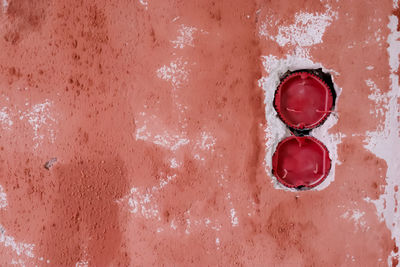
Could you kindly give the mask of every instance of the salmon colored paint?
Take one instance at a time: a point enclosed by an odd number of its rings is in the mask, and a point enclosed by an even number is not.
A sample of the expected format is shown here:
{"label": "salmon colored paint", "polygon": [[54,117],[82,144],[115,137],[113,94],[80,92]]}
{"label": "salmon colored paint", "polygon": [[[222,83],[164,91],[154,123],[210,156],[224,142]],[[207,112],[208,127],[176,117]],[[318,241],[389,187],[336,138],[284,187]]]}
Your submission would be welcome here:
{"label": "salmon colored paint", "polygon": [[[370,99],[374,87],[382,96],[390,90],[392,72],[387,51],[389,17],[394,10],[392,1],[276,0],[218,0],[185,1],[165,0],[87,0],[51,1],[3,0],[0,10],[0,266],[342,266],[387,266],[389,262],[397,264],[395,239],[373,204],[385,193],[388,164],[365,147],[368,134],[380,128],[385,118],[379,111],[385,109],[384,103]],[[334,110],[340,118],[329,131],[338,141],[336,152],[328,151],[338,157],[334,178],[325,189],[291,192],[275,188],[266,159],[267,148],[265,103],[272,103],[273,99],[265,97],[266,90],[276,90],[277,85],[261,89],[260,82],[281,66],[270,62],[293,57],[307,58],[327,68],[341,92]]]}
{"label": "salmon colored paint", "polygon": [[273,157],[273,172],[278,179],[279,182],[290,188],[299,188],[303,187],[310,188],[314,187],[321,183],[325,179],[329,172],[331,163],[328,150],[326,148],[321,142],[314,138],[307,136],[300,137],[292,136],[281,141],[277,147]]}

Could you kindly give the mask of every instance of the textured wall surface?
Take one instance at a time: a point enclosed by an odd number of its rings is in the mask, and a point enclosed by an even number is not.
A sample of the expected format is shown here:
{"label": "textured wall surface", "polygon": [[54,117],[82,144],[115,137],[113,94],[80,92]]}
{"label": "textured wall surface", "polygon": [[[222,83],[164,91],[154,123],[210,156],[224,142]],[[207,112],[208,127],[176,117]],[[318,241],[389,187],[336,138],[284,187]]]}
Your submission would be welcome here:
{"label": "textured wall surface", "polygon": [[[399,259],[400,228],[399,201],[400,166],[397,155],[400,150],[399,105],[399,10],[397,1],[380,0],[213,0],[186,1],[178,0],[76,0],[60,1],[1,0],[0,13],[0,266],[384,266],[397,266]],[[330,115],[330,123],[318,132],[329,150],[334,165],[329,178],[315,190],[292,192],[277,185],[271,174],[270,156],[276,144],[285,133],[271,108],[271,103],[277,80],[283,71],[299,67],[321,67],[330,72],[339,93],[335,113]]]}

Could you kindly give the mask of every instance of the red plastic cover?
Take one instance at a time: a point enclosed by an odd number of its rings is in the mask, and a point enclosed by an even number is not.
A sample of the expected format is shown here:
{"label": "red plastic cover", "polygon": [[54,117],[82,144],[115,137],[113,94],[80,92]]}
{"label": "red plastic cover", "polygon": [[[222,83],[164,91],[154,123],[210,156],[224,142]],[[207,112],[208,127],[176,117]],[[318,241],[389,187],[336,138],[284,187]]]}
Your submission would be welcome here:
{"label": "red plastic cover", "polygon": [[327,148],[319,141],[315,138],[308,136],[299,137],[295,136],[290,136],[279,143],[274,154],[272,159],[273,167],[273,172],[279,182],[290,188],[301,187],[314,187],[321,183],[327,176],[331,167],[331,162]]}
{"label": "red plastic cover", "polygon": [[312,74],[305,72],[298,72],[290,75],[283,80],[280,84],[275,95],[274,104],[276,110],[280,118],[289,126],[295,129],[311,129],[316,127],[322,123],[329,115],[333,106],[333,99],[331,90],[327,84],[320,78]]}

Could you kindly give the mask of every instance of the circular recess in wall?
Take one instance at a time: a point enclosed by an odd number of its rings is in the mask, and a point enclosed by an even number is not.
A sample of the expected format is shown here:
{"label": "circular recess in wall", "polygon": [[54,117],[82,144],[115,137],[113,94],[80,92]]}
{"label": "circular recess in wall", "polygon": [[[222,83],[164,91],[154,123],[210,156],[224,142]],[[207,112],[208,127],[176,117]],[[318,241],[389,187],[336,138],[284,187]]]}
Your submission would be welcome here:
{"label": "circular recess in wall", "polygon": [[331,89],[321,78],[308,72],[296,72],[287,76],[279,85],[275,93],[274,106],[281,120],[291,128],[299,130],[306,130],[314,128],[318,126],[324,122],[331,112],[334,102]]}
{"label": "circular recess in wall", "polygon": [[273,173],[279,182],[287,187],[300,189],[305,188],[311,188],[320,184],[327,176],[331,167],[331,162],[327,148],[321,142],[315,138],[310,136],[290,136],[279,143],[274,154],[272,159]]}

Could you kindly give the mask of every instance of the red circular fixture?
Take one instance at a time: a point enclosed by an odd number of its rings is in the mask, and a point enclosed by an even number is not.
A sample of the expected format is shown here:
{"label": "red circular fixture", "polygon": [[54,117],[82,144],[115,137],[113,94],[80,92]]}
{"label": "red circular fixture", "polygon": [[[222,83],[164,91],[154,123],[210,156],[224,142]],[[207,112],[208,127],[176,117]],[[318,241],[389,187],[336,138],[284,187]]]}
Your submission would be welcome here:
{"label": "red circular fixture", "polygon": [[296,136],[290,136],[279,143],[272,158],[273,173],[280,183],[290,188],[295,188],[302,187],[311,188],[320,184],[327,176],[331,167],[331,162],[327,148],[317,139],[309,136],[304,136],[300,137]]}
{"label": "red circular fixture", "polygon": [[275,94],[274,105],[277,112],[282,121],[292,128],[301,130],[314,128],[321,124],[329,115],[333,106],[333,98],[331,89],[322,79],[308,72],[297,72],[291,74],[281,82]]}

